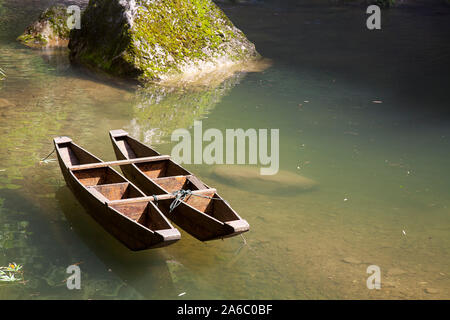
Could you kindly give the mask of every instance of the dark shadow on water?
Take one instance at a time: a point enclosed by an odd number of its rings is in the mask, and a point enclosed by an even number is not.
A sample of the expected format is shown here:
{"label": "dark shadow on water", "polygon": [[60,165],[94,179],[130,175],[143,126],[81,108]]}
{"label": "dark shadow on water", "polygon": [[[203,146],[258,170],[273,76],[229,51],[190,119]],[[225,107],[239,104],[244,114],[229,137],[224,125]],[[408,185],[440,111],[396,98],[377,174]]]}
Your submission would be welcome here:
{"label": "dark shadow on water", "polygon": [[69,189],[65,186],[56,191],[56,199],[68,222],[79,238],[106,266],[106,271],[112,272],[137,291],[145,298],[149,298],[156,299],[173,294],[173,287],[171,277],[166,262],[168,258],[162,249],[156,249],[137,252],[131,251],[114,238],[95,222],[78,202]]}
{"label": "dark shadow on water", "polygon": [[78,65],[70,62],[69,55],[69,48],[50,48],[38,49],[28,48],[40,56],[47,63],[56,69],[55,76],[67,78],[69,76],[78,79],[95,81],[115,88],[125,90],[130,92],[135,91],[139,83],[135,80],[124,79],[111,76],[103,72]]}

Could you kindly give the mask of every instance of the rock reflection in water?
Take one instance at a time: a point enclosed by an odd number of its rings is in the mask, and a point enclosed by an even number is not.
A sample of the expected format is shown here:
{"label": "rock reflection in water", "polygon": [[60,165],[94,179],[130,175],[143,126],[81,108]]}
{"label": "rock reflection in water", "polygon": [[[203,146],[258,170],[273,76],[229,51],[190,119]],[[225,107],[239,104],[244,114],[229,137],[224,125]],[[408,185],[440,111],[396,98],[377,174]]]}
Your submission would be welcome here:
{"label": "rock reflection in water", "polygon": [[221,100],[225,96],[240,82],[245,75],[244,73],[236,73],[218,85],[210,87],[206,86],[173,87],[157,85],[150,85],[140,88],[136,92],[133,104],[134,118],[126,128],[131,135],[145,143],[154,144],[161,143],[165,137],[169,136],[175,129],[192,127],[194,120],[198,120],[206,116]]}

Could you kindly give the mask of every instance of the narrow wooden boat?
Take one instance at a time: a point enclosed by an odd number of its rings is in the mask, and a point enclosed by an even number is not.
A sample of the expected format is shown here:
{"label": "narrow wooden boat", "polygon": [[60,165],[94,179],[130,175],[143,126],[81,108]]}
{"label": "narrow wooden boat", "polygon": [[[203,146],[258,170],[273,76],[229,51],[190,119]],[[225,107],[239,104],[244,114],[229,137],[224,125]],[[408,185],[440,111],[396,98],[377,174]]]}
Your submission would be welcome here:
{"label": "narrow wooden boat", "polygon": [[72,142],[69,137],[58,137],[53,139],[61,170],[67,185],[87,211],[103,228],[130,249],[134,251],[166,246],[175,242],[180,239],[180,234],[154,204],[153,202],[146,198],[144,193],[110,166],[112,163],[104,162]]}
{"label": "narrow wooden boat", "polygon": [[[237,235],[249,230],[249,225],[246,220],[243,220],[215,190],[209,187],[185,169],[171,160],[169,156],[161,155],[151,148],[131,137],[123,130],[111,130],[110,135],[117,160],[143,160],[121,165],[121,170],[128,179],[132,181],[148,196],[154,195],[158,200],[159,206],[164,214],[181,228],[199,240],[204,241],[229,237]],[[174,209],[173,198],[162,199],[159,195],[174,195],[179,198]],[[152,159],[146,162],[145,159]]]}

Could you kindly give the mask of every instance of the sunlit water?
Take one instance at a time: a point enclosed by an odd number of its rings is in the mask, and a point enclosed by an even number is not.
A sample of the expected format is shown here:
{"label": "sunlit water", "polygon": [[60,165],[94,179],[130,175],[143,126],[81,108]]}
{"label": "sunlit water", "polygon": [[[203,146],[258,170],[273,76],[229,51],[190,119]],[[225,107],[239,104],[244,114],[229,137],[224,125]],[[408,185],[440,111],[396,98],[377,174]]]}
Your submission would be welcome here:
{"label": "sunlit water", "polygon": [[[450,14],[447,8],[402,8],[383,13],[383,29],[374,33],[365,29],[365,10],[355,6],[335,6],[320,2],[282,5],[269,2],[243,6],[225,6],[226,13],[256,44],[259,51],[274,64],[262,73],[239,74],[215,88],[192,92],[154,88],[147,91],[102,82],[69,65],[64,51],[45,52],[26,48],[15,42],[15,38],[50,2],[0,0],[0,66],[8,76],[0,84],[0,267],[12,262],[23,264],[25,283],[0,283],[0,299],[193,299],[197,298],[236,299],[450,298],[450,232],[449,106]],[[251,231],[245,234],[246,246],[240,237],[203,244],[182,231],[182,240],[170,247],[136,253],[128,251],[90,218],[65,185],[57,162],[39,163],[52,149],[52,137],[66,135],[106,161],[115,157],[107,134],[110,129],[124,128],[137,138],[152,144],[163,154],[171,152],[170,133],[177,128],[191,128],[195,119],[203,121],[203,128],[280,128],[280,170],[314,179],[319,187],[307,192],[265,192],[257,183],[249,190],[230,186],[212,174],[213,168],[204,164],[185,166],[219,191],[251,226]],[[65,283],[67,266],[78,262],[82,272],[82,290],[68,290]],[[381,291],[366,288],[367,267],[373,264],[381,268]]]}

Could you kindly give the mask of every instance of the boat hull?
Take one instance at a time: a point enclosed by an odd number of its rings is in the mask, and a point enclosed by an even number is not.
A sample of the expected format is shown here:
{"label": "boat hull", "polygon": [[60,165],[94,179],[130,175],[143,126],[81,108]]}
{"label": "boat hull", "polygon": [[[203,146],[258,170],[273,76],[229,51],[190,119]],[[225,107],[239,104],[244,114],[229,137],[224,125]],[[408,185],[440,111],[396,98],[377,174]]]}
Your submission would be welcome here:
{"label": "boat hull", "polygon": [[57,152],[58,161],[66,184],[89,215],[110,234],[124,245],[131,250],[136,251],[167,246],[179,240],[180,236],[177,230],[172,236],[165,236],[157,231],[151,232],[134,221],[121,214],[115,209],[95,196],[78,180],[70,169],[69,169],[59,153]]}
{"label": "boat hull", "polygon": [[[158,205],[164,215],[172,221],[178,226],[200,241],[206,241],[226,238],[236,236],[249,230],[249,224],[244,220],[240,218],[237,214],[220,196],[214,192],[210,194],[206,193],[204,195],[218,199],[213,201],[223,202],[222,205],[227,212],[233,212],[233,219],[224,222],[198,210],[196,205],[198,201],[205,200],[194,196],[189,196],[170,212],[170,206],[173,200],[162,200]],[[148,196],[168,194],[168,191],[163,188],[146,175],[136,164],[120,165],[122,171],[127,179],[131,181]],[[126,160],[130,158],[122,151],[115,138],[129,134],[121,130],[112,130],[110,136],[117,160]],[[187,176],[192,174],[171,160],[165,160],[171,162],[170,166],[175,166],[179,171],[184,172]],[[203,184],[204,190],[209,189],[209,187]],[[153,153],[160,154],[151,149]]]}

